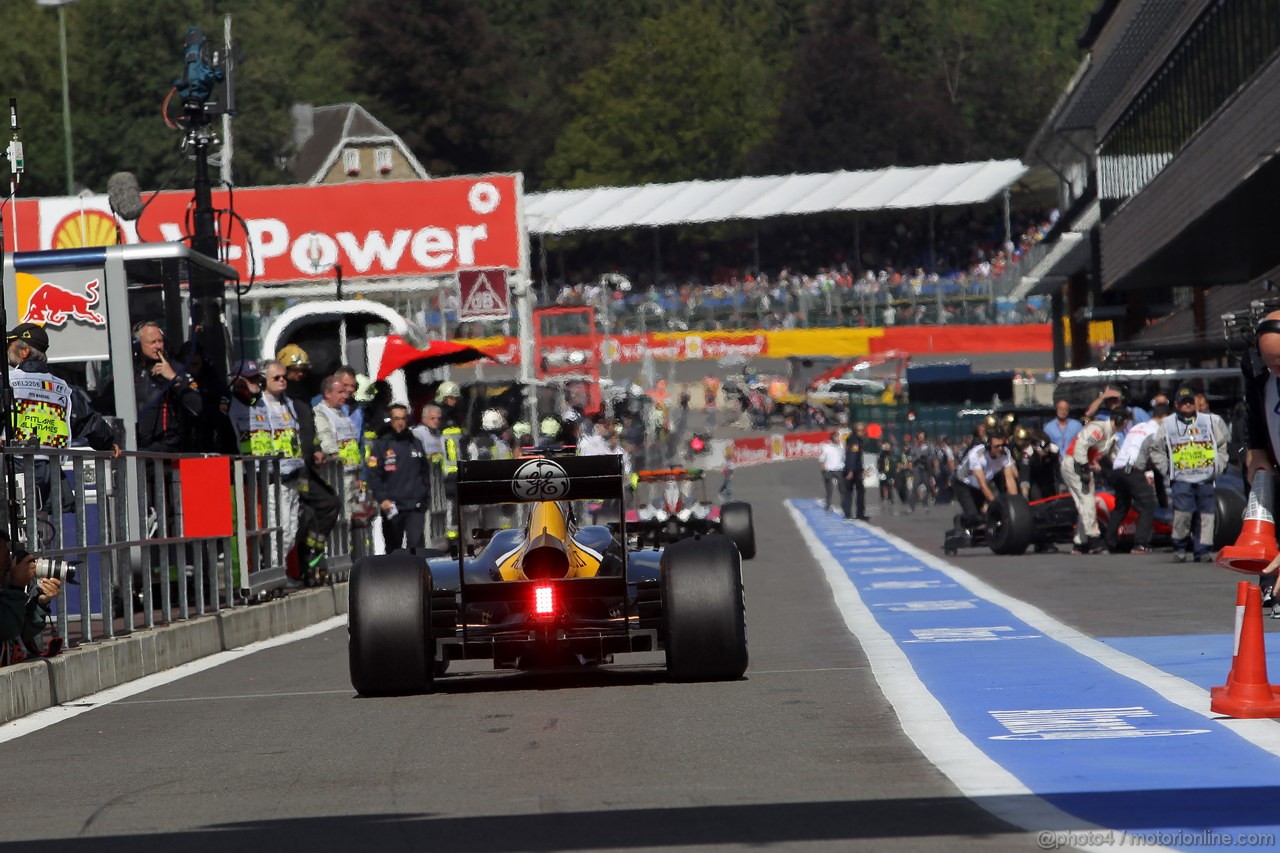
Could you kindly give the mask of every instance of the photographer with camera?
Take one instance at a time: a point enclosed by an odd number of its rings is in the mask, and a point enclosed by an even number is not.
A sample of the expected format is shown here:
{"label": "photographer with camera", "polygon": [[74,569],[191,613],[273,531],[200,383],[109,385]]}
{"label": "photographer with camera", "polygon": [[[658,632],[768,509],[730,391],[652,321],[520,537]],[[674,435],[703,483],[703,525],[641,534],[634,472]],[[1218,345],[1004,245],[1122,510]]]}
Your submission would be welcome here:
{"label": "photographer with camera", "polygon": [[51,602],[61,593],[62,582],[51,571],[39,572],[35,555],[18,546],[10,553],[10,540],[7,532],[0,528],[0,666],[19,662],[35,655],[55,654],[61,646],[60,638],[55,639],[47,653],[40,647],[39,636],[49,618]]}

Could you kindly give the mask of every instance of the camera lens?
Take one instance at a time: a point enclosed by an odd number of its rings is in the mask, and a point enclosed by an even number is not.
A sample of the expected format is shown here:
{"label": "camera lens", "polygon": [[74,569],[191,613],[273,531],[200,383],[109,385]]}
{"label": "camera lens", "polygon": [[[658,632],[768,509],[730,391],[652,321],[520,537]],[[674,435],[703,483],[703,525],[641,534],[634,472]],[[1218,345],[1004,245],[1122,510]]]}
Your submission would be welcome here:
{"label": "camera lens", "polygon": [[64,561],[40,557],[36,562],[36,577],[56,579],[66,583],[78,583],[75,568]]}

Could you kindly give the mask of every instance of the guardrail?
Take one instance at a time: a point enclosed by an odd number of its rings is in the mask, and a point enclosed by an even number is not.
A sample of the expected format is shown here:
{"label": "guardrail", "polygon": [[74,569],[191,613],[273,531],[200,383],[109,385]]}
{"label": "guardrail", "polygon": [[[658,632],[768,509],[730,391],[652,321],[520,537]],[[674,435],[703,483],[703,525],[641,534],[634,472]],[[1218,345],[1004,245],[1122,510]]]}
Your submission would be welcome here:
{"label": "guardrail", "polygon": [[[8,477],[0,477],[5,498],[0,511],[6,518],[10,504],[18,509],[23,546],[41,558],[74,570],[79,584],[66,585],[54,608],[56,632],[72,647],[246,605],[275,596],[290,583],[279,515],[281,482],[279,459],[259,457],[100,452],[84,449],[0,448],[0,461],[14,464],[16,493],[10,502]],[[370,551],[368,529],[353,525],[350,513],[343,510],[326,546],[325,568],[330,581],[346,580],[354,558]],[[322,476],[347,508],[350,485],[337,461],[322,466]]]}

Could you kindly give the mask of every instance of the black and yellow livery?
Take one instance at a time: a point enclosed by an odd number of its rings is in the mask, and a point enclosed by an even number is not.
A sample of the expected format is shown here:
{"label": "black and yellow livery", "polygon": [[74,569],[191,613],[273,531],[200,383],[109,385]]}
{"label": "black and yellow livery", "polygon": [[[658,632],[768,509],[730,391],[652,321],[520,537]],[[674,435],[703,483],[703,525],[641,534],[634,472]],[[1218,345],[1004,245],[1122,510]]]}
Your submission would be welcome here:
{"label": "black and yellow livery", "polygon": [[[454,660],[489,659],[498,670],[609,664],[620,653],[664,651],[669,675],[676,680],[719,680],[740,678],[748,665],[740,551],[728,537],[708,534],[662,548],[628,548],[620,456],[559,456],[551,454],[509,460],[461,461],[458,469],[456,518],[464,506],[506,504],[523,523],[474,542],[465,530],[458,557],[426,557],[402,552],[363,559],[353,569],[350,591],[350,661],[352,684],[362,696],[427,690]],[[574,510],[590,500],[620,507],[614,523],[579,525]]]}

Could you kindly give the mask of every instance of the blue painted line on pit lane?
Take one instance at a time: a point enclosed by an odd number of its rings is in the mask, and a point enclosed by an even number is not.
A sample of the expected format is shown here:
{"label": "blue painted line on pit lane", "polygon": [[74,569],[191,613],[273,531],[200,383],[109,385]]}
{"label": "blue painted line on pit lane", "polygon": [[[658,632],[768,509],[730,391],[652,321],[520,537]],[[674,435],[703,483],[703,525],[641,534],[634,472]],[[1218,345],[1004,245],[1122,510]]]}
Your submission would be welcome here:
{"label": "blue painted line on pit lane", "polygon": [[[1229,634],[1216,635],[1194,635],[1100,638],[1100,642],[1195,684],[1208,691],[1210,687],[1222,684],[1231,664],[1233,637]],[[1271,650],[1267,655],[1268,674],[1272,682],[1280,681],[1280,635],[1269,634],[1266,641]]]}
{"label": "blue painted line on pit lane", "polygon": [[[1063,811],[1096,826],[1143,833],[1165,833],[1181,849],[1227,849],[1231,844],[1179,844],[1174,832],[1269,833],[1280,839],[1274,804],[1280,800],[1280,759],[1214,719],[1175,703],[1156,690],[1051,637],[922,558],[897,547],[872,527],[850,523],[822,510],[818,501],[797,500],[790,502],[841,568],[878,624],[905,655],[915,673],[964,737],[1032,792]],[[1220,660],[1211,683],[1221,683],[1227,673]]]}

